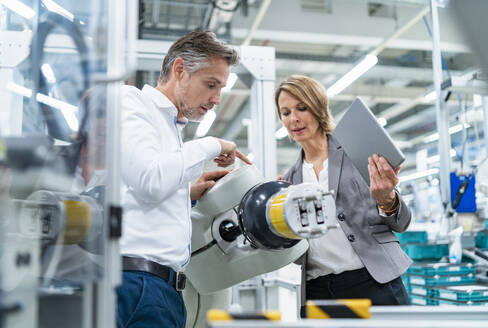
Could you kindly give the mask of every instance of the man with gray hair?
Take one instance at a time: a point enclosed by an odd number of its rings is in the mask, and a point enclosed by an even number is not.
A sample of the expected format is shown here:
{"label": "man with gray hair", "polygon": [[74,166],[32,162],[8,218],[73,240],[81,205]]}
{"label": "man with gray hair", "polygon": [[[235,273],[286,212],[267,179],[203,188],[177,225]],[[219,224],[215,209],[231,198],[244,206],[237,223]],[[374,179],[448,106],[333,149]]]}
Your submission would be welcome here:
{"label": "man with gray hair", "polygon": [[[221,90],[225,86],[229,73],[229,67],[238,63],[238,56],[234,49],[217,40],[213,32],[197,30],[189,33],[179,39],[172,45],[164,59],[158,84],[155,88],[145,84],[142,90],[129,86],[123,86],[122,143],[122,175],[123,233],[120,244],[123,261],[123,282],[118,291],[117,327],[185,327],[186,312],[181,293],[184,286],[184,270],[190,260],[191,252],[190,244],[191,238],[190,201],[196,201],[223,176],[229,172],[224,170],[202,173],[206,162],[213,159],[222,168],[234,163],[236,156],[248,164],[249,160],[238,151],[234,143],[212,137],[207,137],[182,143],[181,131],[188,121],[201,121],[206,113],[219,103]],[[190,182],[197,178],[196,182],[190,186]]]}

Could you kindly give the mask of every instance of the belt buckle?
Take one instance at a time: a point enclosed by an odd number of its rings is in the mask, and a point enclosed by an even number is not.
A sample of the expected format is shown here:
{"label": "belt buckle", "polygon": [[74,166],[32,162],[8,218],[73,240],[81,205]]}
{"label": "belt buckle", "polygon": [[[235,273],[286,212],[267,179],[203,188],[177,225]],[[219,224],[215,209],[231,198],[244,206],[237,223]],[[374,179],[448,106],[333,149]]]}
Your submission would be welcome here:
{"label": "belt buckle", "polygon": [[183,291],[186,285],[186,275],[182,272],[176,272],[175,287],[176,290],[179,291]]}

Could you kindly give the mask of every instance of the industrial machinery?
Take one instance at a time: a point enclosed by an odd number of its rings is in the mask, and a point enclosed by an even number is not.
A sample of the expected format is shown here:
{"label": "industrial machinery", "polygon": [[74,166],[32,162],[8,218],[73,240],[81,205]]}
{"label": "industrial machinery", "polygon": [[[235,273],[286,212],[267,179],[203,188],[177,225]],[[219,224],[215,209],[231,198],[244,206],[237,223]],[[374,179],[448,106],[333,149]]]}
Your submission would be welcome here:
{"label": "industrial machinery", "polygon": [[187,327],[199,327],[204,324],[206,311],[213,307],[227,308],[230,304],[230,294],[227,288],[258,275],[276,270],[296,260],[306,252],[308,245],[306,239],[319,237],[335,226],[334,219],[336,213],[334,195],[316,184],[291,185],[284,181],[274,181],[266,182],[257,169],[253,166],[245,166],[230,173],[220,180],[216,184],[198,203],[192,213],[192,255],[190,263],[186,270],[189,283],[183,294],[188,312]]}
{"label": "industrial machinery", "polygon": [[0,50],[2,54],[0,61],[0,94],[2,99],[0,127],[0,327],[66,327],[68,322],[70,327],[115,327],[116,288],[120,283],[120,258],[118,250],[118,239],[121,233],[121,211],[119,199],[120,169],[119,86],[130,74],[135,59],[133,46],[137,30],[137,1],[88,1],[81,6],[74,2],[58,3],[46,0],[29,1],[5,1],[0,4]]}

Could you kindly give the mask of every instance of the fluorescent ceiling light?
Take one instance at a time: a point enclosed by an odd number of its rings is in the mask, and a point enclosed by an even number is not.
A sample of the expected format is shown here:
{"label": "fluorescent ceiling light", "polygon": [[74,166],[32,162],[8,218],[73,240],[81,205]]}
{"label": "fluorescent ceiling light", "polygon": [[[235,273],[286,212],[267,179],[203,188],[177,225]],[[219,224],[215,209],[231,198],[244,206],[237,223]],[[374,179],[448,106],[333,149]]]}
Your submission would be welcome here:
{"label": "fluorescent ceiling light", "polygon": [[408,175],[400,176],[399,179],[400,183],[414,180],[427,177],[438,173],[439,171],[438,167],[424,171],[416,172]]}
{"label": "fluorescent ceiling light", "polygon": [[434,90],[432,91],[431,91],[424,95],[424,101],[426,102],[430,102],[435,101],[437,94],[436,96],[436,91]]}
{"label": "fluorescent ceiling light", "polygon": [[33,18],[35,14],[35,11],[31,8],[27,6],[20,1],[16,0],[0,0],[0,4],[2,4],[19,15],[29,20]]}
{"label": "fluorescent ceiling light", "polygon": [[53,71],[51,66],[48,64],[46,63],[41,66],[41,70],[43,74],[48,82],[53,84],[56,83],[56,79]]}
{"label": "fluorescent ceiling light", "polygon": [[72,21],[74,20],[74,15],[70,12],[52,0],[42,0],[42,2],[48,10],[59,14]]}
{"label": "fluorescent ceiling light", "polygon": [[288,132],[286,128],[284,127],[286,126],[283,126],[275,132],[275,135],[276,139],[282,139],[288,135]]}
{"label": "fluorescent ceiling light", "polygon": [[[424,138],[423,141],[425,143],[429,143],[435,141],[439,139],[439,133],[436,132]],[[449,134],[454,134],[463,130],[462,124],[458,124],[449,128]],[[468,128],[471,126],[469,124],[465,124],[465,127]]]}
{"label": "fluorescent ceiling light", "polygon": [[251,124],[251,119],[249,118],[245,118],[241,120],[242,125],[247,127],[248,126]]}
{"label": "fluorescent ceiling light", "polygon": [[331,98],[343,91],[347,87],[375,65],[378,61],[377,56],[373,55],[368,55],[354,67],[330,87],[328,88],[327,93],[327,97]]}
{"label": "fluorescent ceiling light", "polygon": [[209,110],[206,114],[203,119],[200,123],[196,131],[195,136],[198,137],[202,137],[206,135],[214,121],[216,117],[216,114],[214,110]]}
{"label": "fluorescent ceiling light", "polygon": [[482,105],[482,99],[481,95],[477,94],[473,94],[473,106],[474,108],[481,107]]}
{"label": "fluorescent ceiling light", "polygon": [[[57,109],[61,111],[68,125],[71,129],[77,131],[79,124],[76,114],[78,109],[77,107],[67,103],[51,97],[44,95],[40,93],[37,93],[36,98],[37,101],[44,104]],[[8,90],[28,98],[32,97],[32,90],[24,87],[10,81],[6,86]]]}
{"label": "fluorescent ceiling light", "polygon": [[413,147],[413,143],[411,141],[399,140],[394,140],[394,143],[397,144],[395,145],[401,149]]}
{"label": "fluorescent ceiling light", "polygon": [[[426,161],[429,165],[430,164],[436,163],[440,161],[440,155],[433,155],[435,156],[428,157]],[[456,152],[455,150],[451,148],[450,151],[450,157],[452,157],[456,156]]]}
{"label": "fluorescent ceiling light", "polygon": [[377,120],[382,127],[386,126],[387,125],[387,121],[384,117],[381,117],[377,118]]}
{"label": "fluorescent ceiling light", "polygon": [[23,96],[29,98],[32,96],[32,90],[24,87],[12,82],[9,82],[6,87],[9,91],[11,91],[15,93]]}
{"label": "fluorescent ceiling light", "polygon": [[235,84],[238,78],[237,74],[233,73],[230,73],[226,83],[226,86],[220,90],[222,91],[220,92],[229,92]]}
{"label": "fluorescent ceiling light", "polygon": [[36,96],[36,100],[39,102],[49,106],[55,108],[59,109],[62,113],[68,125],[72,130],[77,131],[79,124],[77,117],[76,118],[77,107],[67,103],[51,97],[38,93]]}

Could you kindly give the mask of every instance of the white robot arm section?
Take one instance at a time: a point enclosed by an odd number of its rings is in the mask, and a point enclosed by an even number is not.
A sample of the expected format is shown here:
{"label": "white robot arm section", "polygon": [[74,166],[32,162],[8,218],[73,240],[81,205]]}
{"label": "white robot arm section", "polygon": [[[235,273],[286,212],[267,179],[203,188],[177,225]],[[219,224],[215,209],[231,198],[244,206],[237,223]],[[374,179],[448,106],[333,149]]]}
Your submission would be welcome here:
{"label": "white robot arm section", "polygon": [[326,233],[329,228],[334,227],[335,205],[333,195],[318,185],[310,184],[292,185],[284,181],[263,182],[263,178],[254,166],[246,166],[230,173],[219,181],[199,202],[192,214],[193,231],[192,236],[192,257],[186,272],[189,279],[199,293],[205,294],[226,288],[255,276],[278,269],[298,259],[309,247],[305,239],[319,237]]}
{"label": "white robot arm section", "polygon": [[307,251],[309,245],[306,239],[323,236],[330,228],[335,228],[334,219],[336,210],[333,195],[317,185],[310,184],[292,185],[284,181],[265,182],[258,170],[253,166],[246,166],[230,173],[220,180],[216,184],[198,203],[192,213],[192,255],[190,263],[186,270],[189,283],[183,293],[188,312],[187,327],[205,327],[205,312],[211,308],[226,309],[230,304],[230,292],[227,288],[261,274],[273,271],[295,261]]}

